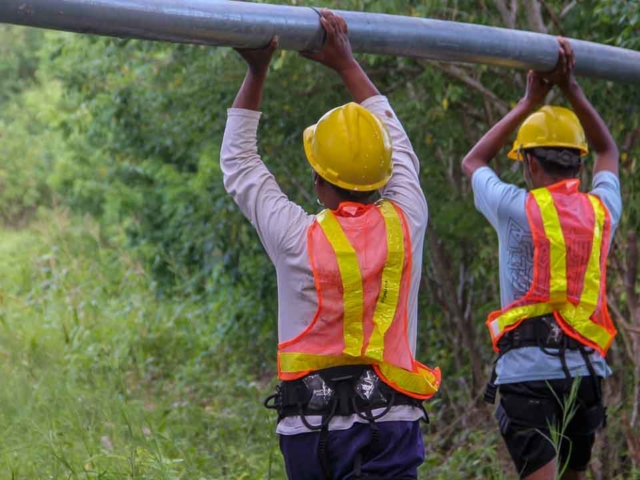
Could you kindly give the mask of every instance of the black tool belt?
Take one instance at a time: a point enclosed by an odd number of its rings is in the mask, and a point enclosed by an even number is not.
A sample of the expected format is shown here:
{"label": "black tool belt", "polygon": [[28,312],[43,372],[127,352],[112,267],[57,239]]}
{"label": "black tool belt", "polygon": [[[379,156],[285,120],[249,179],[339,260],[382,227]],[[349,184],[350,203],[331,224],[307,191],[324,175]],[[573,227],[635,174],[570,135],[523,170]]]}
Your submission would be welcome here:
{"label": "black tool belt", "polygon": [[[425,422],[429,420],[421,401],[405,395],[392,389],[381,380],[370,365],[358,365],[335,367],[314,372],[298,380],[281,382],[276,389],[276,393],[265,400],[264,406],[278,411],[278,421],[286,417],[299,416],[304,425],[310,430],[320,432],[318,454],[327,480],[333,480],[328,450],[328,425],[335,416],[347,416],[355,414],[369,423],[372,432],[370,448],[377,449],[381,446],[380,432],[376,421],[386,415],[394,405],[408,405],[422,408]],[[356,454],[354,461],[354,479],[362,479],[362,451]],[[321,423],[313,426],[306,417],[312,415],[321,416]],[[370,477],[382,480],[394,480],[387,477]],[[373,410],[384,409],[374,416]]]}
{"label": "black tool belt", "polygon": [[[591,376],[596,379],[595,371],[589,357],[593,351],[575,339],[566,335],[560,327],[552,314],[526,319],[515,329],[505,333],[498,342],[499,353],[497,361],[501,356],[513,349],[535,346],[543,350],[547,355],[558,356],[567,380],[572,380],[566,361],[565,354],[566,350],[579,350],[583,357]],[[483,400],[491,404],[495,403],[497,388],[495,382],[497,377],[495,363],[490,379],[487,384]],[[601,391],[597,394],[601,397]]]}
{"label": "black tool belt", "polygon": [[[422,408],[422,402],[394,390],[383,382],[369,365],[358,365],[336,367],[317,371],[298,380],[281,382],[276,389],[276,393],[265,400],[265,407],[277,410],[279,419],[292,416],[300,416],[306,427],[312,430],[319,430],[323,425],[311,426],[305,417],[312,415],[322,416],[327,423],[335,416],[347,416],[355,414],[368,421],[374,421],[387,414],[392,407],[398,405],[409,405]],[[381,408],[385,409],[376,415],[372,416],[372,410]]]}
{"label": "black tool belt", "polygon": [[507,332],[498,340],[498,345],[501,355],[512,349],[534,346],[540,347],[544,350],[548,349],[567,350],[579,350],[583,344],[572,338],[566,335],[560,327],[552,314],[545,315],[524,320],[516,329]]}

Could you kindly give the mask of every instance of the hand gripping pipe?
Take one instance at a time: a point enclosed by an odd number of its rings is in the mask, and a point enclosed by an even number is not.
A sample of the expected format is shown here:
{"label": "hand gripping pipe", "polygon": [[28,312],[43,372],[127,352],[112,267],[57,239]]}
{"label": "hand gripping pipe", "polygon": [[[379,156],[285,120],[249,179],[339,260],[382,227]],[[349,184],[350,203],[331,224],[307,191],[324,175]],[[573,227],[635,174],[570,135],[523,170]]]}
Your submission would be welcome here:
{"label": "hand gripping pipe", "polygon": [[[320,49],[323,40],[318,11],[312,8],[217,0],[0,0],[0,22],[81,33],[184,43],[251,48],[264,47],[274,35],[278,35],[281,48],[299,51]],[[354,52],[415,57],[436,60],[486,64],[523,69],[552,70],[558,58],[557,42],[553,36],[471,24],[392,15],[341,11],[346,20]],[[621,82],[640,83],[640,52],[572,39],[576,57],[576,74]]]}

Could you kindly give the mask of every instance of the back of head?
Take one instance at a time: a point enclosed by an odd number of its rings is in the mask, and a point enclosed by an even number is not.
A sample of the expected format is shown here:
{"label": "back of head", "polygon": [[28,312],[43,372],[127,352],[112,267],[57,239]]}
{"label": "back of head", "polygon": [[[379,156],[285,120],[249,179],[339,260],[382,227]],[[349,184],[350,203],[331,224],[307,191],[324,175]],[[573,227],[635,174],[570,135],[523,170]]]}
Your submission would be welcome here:
{"label": "back of head", "polygon": [[369,198],[371,194],[384,186],[389,180],[392,174],[391,147],[391,138],[383,122],[367,109],[356,103],[350,103],[327,112],[316,125],[306,128],[304,134],[305,153],[310,164],[317,174],[333,186],[341,196],[354,201]]}
{"label": "back of head", "polygon": [[575,162],[575,154],[580,158],[588,155],[588,148],[584,131],[576,115],[570,110],[562,107],[550,106],[545,106],[532,114],[524,121],[519,130],[512,149],[507,156],[513,160],[523,160],[524,151],[531,153],[542,162],[549,164],[551,169],[556,169],[552,164],[557,164],[560,171],[565,167],[573,167]]}
{"label": "back of head", "polygon": [[534,157],[541,166],[543,170],[548,176],[558,178],[574,178],[578,176],[581,170],[583,162],[579,149],[559,147],[538,147],[524,150],[525,153]]}

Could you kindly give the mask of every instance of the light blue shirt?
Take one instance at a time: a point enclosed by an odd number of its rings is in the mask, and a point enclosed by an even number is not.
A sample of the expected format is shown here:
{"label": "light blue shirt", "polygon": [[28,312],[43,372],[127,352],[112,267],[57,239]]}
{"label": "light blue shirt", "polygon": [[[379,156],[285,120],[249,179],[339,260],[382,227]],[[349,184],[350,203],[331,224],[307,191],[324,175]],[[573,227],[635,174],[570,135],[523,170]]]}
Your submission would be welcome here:
{"label": "light blue shirt", "polygon": [[[526,295],[531,286],[533,275],[533,240],[527,217],[525,204],[528,190],[503,182],[491,168],[484,167],[475,171],[472,180],[476,208],[485,216],[497,232],[499,241],[499,266],[501,301],[502,308]],[[525,347],[509,351],[499,359],[496,366],[497,384],[502,384],[529,381],[559,379],[566,378],[559,356],[545,354],[539,347]],[[601,172],[594,176],[592,189],[590,193],[599,197],[609,211],[612,225],[611,234],[612,238],[621,217],[622,203],[619,178],[610,172]],[[566,351],[566,363],[572,377],[589,375],[589,371],[582,356],[579,351]],[[611,370],[600,354],[593,352],[589,357],[597,375],[605,377],[611,375]]]}

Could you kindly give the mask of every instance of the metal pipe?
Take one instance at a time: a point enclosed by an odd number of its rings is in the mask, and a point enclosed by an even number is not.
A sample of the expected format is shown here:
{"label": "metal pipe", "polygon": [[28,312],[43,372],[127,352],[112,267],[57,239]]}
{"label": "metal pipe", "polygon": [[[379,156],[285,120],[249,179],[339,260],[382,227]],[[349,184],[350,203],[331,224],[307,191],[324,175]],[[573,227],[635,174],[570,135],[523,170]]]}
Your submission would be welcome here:
{"label": "metal pipe", "polygon": [[[266,45],[274,35],[278,35],[281,48],[298,51],[318,49],[324,41],[317,10],[311,8],[216,0],[0,0],[0,22],[81,33],[184,43],[251,48]],[[554,36],[471,24],[403,16],[340,11],[347,21],[353,48],[356,52],[425,58],[434,60],[476,63],[524,69],[551,70],[557,61],[557,43]],[[640,52],[572,39],[576,57],[576,74],[623,82],[640,83]]]}

